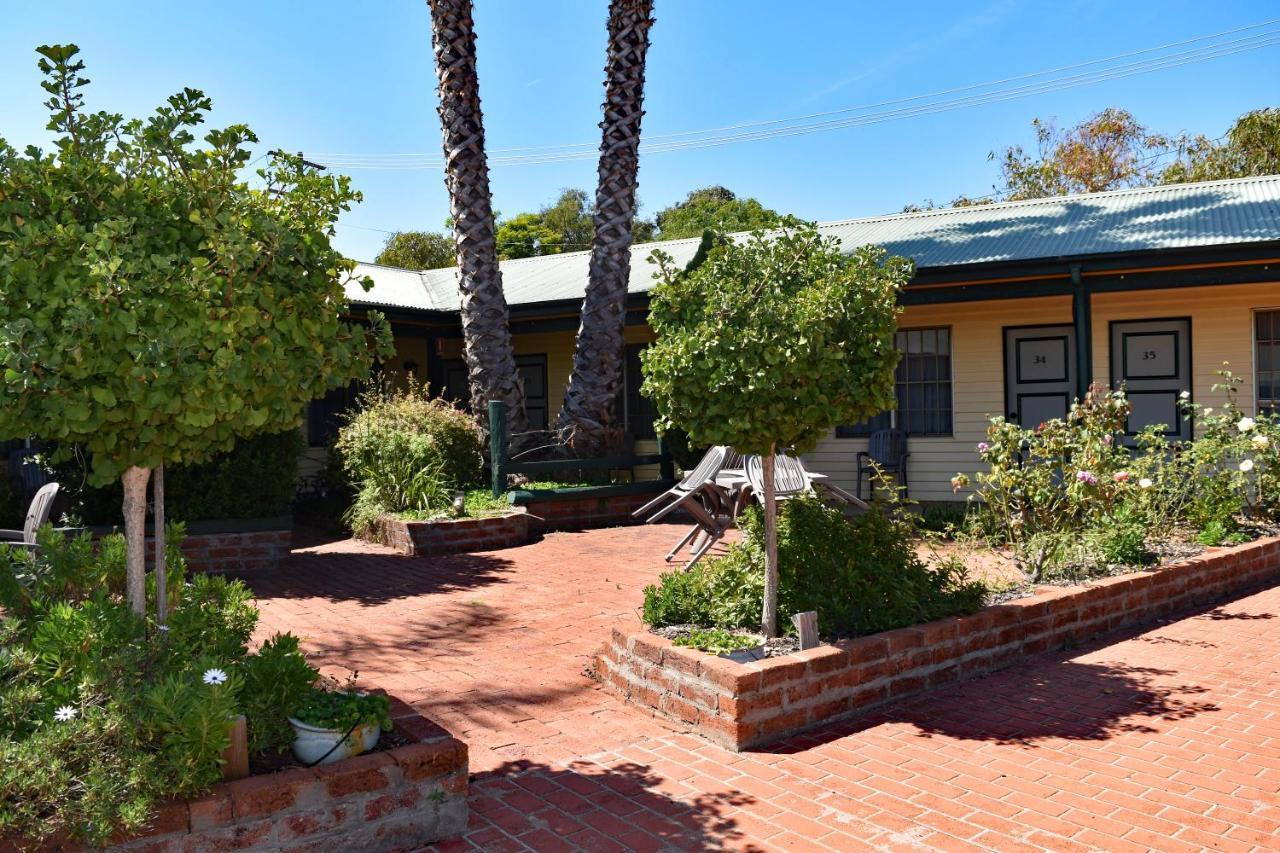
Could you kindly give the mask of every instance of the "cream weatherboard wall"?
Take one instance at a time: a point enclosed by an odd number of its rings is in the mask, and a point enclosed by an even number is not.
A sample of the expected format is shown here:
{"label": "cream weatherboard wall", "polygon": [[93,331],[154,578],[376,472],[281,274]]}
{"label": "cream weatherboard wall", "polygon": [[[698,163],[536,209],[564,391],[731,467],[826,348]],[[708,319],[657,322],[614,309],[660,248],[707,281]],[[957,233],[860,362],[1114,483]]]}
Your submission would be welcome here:
{"label": "cream weatherboard wall", "polygon": [[[990,418],[1004,413],[1003,356],[1003,327],[1071,323],[1071,297],[1056,296],[1012,300],[906,307],[898,320],[900,329],[949,327],[951,334],[953,433],[952,437],[910,437],[908,470],[911,499],[921,501],[956,501],[949,480],[959,471],[971,472],[977,469],[976,444],[983,439]],[[865,438],[837,438],[834,433],[806,457],[806,465],[829,476],[852,492],[856,476],[857,452],[867,449]]]}
{"label": "cream weatherboard wall", "polygon": [[[989,418],[1004,412],[1003,331],[1005,327],[1072,323],[1070,297],[1053,297],[906,308],[900,319],[901,329],[946,326],[951,328],[954,436],[910,438],[909,474],[912,499],[926,501],[956,500],[949,481],[957,472],[972,473],[980,468],[974,448],[984,436]],[[1093,380],[1105,385],[1110,383],[1110,323],[1120,321],[1189,317],[1191,321],[1193,396],[1202,405],[1221,406],[1225,394],[1210,391],[1224,362],[1244,380],[1238,400],[1245,411],[1254,411],[1254,311],[1280,307],[1280,282],[1094,294],[1092,298]],[[841,439],[832,435],[806,457],[806,463],[851,489],[855,478],[856,452],[866,449],[866,439]]]}
{"label": "cream weatherboard wall", "polygon": [[1246,380],[1240,389],[1239,404],[1248,412],[1254,412],[1254,328],[1253,315],[1256,310],[1280,308],[1280,283],[1269,283],[1096,294],[1092,297],[1094,381],[1108,384],[1110,375],[1109,328],[1112,321],[1187,317],[1191,318],[1192,391],[1196,401],[1208,406],[1220,406],[1225,395],[1211,391],[1225,362],[1229,362],[1231,371]]}

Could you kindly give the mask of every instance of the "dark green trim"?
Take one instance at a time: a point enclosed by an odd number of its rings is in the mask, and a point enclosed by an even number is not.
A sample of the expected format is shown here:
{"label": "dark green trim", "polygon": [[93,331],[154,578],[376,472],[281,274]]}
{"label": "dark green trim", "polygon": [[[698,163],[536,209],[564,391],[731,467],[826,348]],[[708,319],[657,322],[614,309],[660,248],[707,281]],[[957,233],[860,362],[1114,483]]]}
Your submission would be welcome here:
{"label": "dark green trim", "polygon": [[1091,283],[1082,279],[1080,264],[1071,264],[1070,272],[1074,290],[1072,299],[1073,321],[1075,332],[1076,360],[1076,395],[1079,400],[1084,400],[1092,382],[1092,332]]}

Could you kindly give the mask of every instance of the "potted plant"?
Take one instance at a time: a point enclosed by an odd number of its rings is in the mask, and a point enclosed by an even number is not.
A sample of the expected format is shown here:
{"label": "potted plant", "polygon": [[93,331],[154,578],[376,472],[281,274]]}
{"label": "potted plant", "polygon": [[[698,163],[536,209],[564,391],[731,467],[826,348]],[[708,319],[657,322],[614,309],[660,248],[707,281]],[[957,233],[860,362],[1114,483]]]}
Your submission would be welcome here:
{"label": "potted plant", "polygon": [[352,686],[337,690],[330,690],[317,686],[308,693],[288,720],[296,733],[292,751],[298,760],[308,766],[332,762],[363,753],[375,748],[382,731],[390,731],[392,727],[388,697],[357,690]]}

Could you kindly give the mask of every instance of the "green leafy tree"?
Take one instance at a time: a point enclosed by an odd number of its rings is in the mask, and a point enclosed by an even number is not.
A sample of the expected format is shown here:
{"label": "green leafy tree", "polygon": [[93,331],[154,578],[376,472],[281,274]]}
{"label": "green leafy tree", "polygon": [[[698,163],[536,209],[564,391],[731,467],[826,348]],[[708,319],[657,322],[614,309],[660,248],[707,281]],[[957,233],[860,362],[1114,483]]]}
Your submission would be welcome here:
{"label": "green leafy tree", "polygon": [[379,264],[417,270],[436,269],[454,266],[456,262],[454,240],[447,235],[433,232],[411,231],[402,231],[389,235],[374,262]]}
{"label": "green leafy tree", "polygon": [[776,633],[778,577],[773,462],[778,447],[797,454],[810,450],[835,424],[860,422],[894,405],[894,373],[898,358],[894,348],[898,290],[913,276],[913,263],[868,245],[844,255],[835,239],[821,236],[815,226],[787,217],[776,236],[757,231],[740,243],[709,237],[689,268],[676,269],[669,256],[654,252],[660,280],[651,297],[650,322],[658,338],[642,355],[645,378],[641,391],[657,403],[659,431],[684,430],[696,445],[730,445],[743,452],[762,455],[765,481],[766,583],[762,629],[770,637]]}
{"label": "green leafy tree", "polygon": [[586,191],[574,188],[570,188],[562,191],[557,200],[540,211],[542,223],[548,228],[560,235],[561,242],[568,251],[584,250],[590,246],[594,231],[593,217],[594,211]]}
{"label": "green leafy tree", "polygon": [[1032,121],[1036,136],[1036,151],[1030,154],[1020,145],[1009,146],[1000,156],[992,152],[988,159],[999,160],[1004,187],[999,194],[1006,200],[1022,200],[1152,185],[1157,182],[1160,172],[1157,161],[1175,149],[1175,142],[1168,137],[1151,131],[1124,109],[1108,108],[1064,131],[1038,118]]}
{"label": "green leafy tree", "polygon": [[504,260],[558,254],[564,250],[562,235],[546,225],[542,215],[538,213],[525,213],[504,221],[497,228],[496,237],[499,257]]}
{"label": "green leafy tree", "polygon": [[1273,107],[1251,111],[1238,118],[1229,130],[1222,142],[1208,139],[1202,135],[1181,140],[1178,160],[1168,167],[1161,177],[1162,183],[1177,183],[1280,174],[1280,108]]}
{"label": "green leafy tree", "polygon": [[183,89],[146,120],[83,110],[83,67],[74,44],[39,47],[56,147],[48,153],[31,146],[21,153],[0,142],[0,437],[39,436],[65,446],[80,445],[91,455],[90,481],[99,484],[122,478],[128,555],[127,596],[134,611],[145,611],[143,546],[146,489],[151,470],[165,463],[196,463],[231,448],[238,437],[297,428],[307,401],[367,374],[375,350],[389,351],[390,333],[380,315],[371,317],[372,341],[365,329],[340,319],[345,307],[344,282],[353,268],[329,243],[337,216],[359,198],[345,177],[323,176],[290,155],[277,155],[258,173],[265,187],[252,190],[240,176],[256,138],[243,124],[208,132],[197,149],[193,133],[212,104],[199,90]]}
{"label": "green leafy tree", "polygon": [[765,207],[755,198],[741,198],[724,186],[712,186],[690,192],[684,201],[659,211],[654,217],[659,239],[677,239],[701,236],[707,229],[728,233],[743,232],[774,227],[780,223],[782,217],[775,211]]}

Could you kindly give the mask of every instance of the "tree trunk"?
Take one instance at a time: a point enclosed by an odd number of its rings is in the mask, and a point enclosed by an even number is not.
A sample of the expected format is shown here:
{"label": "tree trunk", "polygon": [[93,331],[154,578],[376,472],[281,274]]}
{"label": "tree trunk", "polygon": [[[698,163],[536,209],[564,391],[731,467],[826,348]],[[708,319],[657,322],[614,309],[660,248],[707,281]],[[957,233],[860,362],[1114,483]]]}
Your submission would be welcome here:
{"label": "tree trunk", "polygon": [[145,530],[147,485],[150,474],[149,468],[131,467],[123,473],[122,480],[124,496],[123,501],[127,558],[126,593],[130,608],[143,617],[146,613],[145,580]]}
{"label": "tree trunk", "polygon": [[476,64],[475,39],[471,0],[428,0],[432,19],[432,38],[438,82],[439,115],[442,123],[446,187],[450,196],[461,299],[461,319],[472,412],[487,435],[487,401],[500,400],[507,405],[508,421],[516,446],[527,442],[528,425],[523,388],[513,354],[508,313],[498,263]]}
{"label": "tree trunk", "polygon": [[155,556],[154,564],[156,595],[156,620],[158,625],[164,625],[167,617],[167,582],[165,517],[164,468],[163,463],[156,467],[152,479],[153,505],[154,547]]}
{"label": "tree trunk", "polygon": [[777,542],[777,512],[775,470],[775,460],[776,446],[771,444],[768,454],[761,459],[764,490],[765,565],[765,580],[762,625],[762,632],[768,639],[777,636],[777,628],[779,585]]}
{"label": "tree trunk", "polygon": [[584,299],[572,371],[556,426],[572,443],[579,455],[598,455],[605,449],[607,431],[614,419],[613,407],[622,381],[625,325],[637,180],[646,61],[654,0],[612,0],[609,13],[605,95],[594,221],[594,233],[588,285]]}

